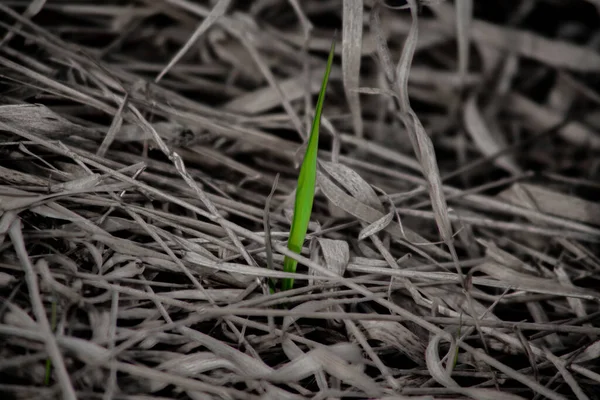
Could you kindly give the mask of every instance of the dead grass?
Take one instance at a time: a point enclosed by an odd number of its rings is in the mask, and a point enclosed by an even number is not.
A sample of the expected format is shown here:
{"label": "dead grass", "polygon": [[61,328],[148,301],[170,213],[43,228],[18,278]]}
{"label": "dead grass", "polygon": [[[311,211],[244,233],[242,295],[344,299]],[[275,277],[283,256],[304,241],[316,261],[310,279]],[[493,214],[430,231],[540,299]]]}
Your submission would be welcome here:
{"label": "dead grass", "polygon": [[[598,399],[600,232],[600,119],[598,1],[493,1],[427,2],[397,9],[376,1],[118,1],[102,2],[8,0],[0,3],[0,389],[3,398],[126,399]],[[286,249],[295,181],[333,31],[341,30],[324,112],[317,194],[306,247],[300,256]],[[293,278],[296,289],[269,295],[266,278]],[[299,260],[297,274],[282,272],[284,255]],[[52,366],[50,385],[43,385],[47,359]]]}

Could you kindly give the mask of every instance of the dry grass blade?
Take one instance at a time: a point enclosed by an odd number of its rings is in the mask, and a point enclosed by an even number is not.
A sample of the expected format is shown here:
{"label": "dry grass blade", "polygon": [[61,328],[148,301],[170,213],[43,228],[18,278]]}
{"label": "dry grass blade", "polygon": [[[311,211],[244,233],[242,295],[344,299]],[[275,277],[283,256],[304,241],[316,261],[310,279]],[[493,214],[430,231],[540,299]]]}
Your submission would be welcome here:
{"label": "dry grass blade", "polygon": [[367,332],[369,338],[373,340],[378,340],[394,348],[408,357],[414,362],[420,365],[423,365],[423,354],[425,350],[422,342],[414,333],[399,323],[388,321],[365,321],[360,322]]}
{"label": "dry grass blade", "polygon": [[72,135],[81,135],[86,133],[90,134],[98,133],[91,129],[76,124],[68,120],[54,112],[46,106],[39,104],[16,104],[12,105],[4,105],[0,106],[0,121],[7,125],[27,129],[50,139],[58,139],[65,138]]}
{"label": "dry grass blade", "polygon": [[43,334],[45,338],[46,349],[56,370],[63,397],[68,400],[76,400],[77,398],[71,381],[64,362],[63,357],[59,349],[53,332],[50,326],[40,295],[39,286],[37,282],[37,277],[26,250],[21,230],[22,226],[20,221],[15,221],[9,229],[9,233],[12,243],[25,271],[25,276],[32,304],[33,313],[36,317],[37,325]]}
{"label": "dry grass blade", "polygon": [[423,174],[427,180],[432,205],[437,225],[443,240],[454,253],[454,247],[452,243],[452,228],[448,216],[448,211],[445,196],[442,190],[442,183],[432,142],[410,105],[408,93],[408,82],[410,67],[415,50],[418,36],[418,28],[416,6],[415,0],[409,1],[412,21],[410,30],[403,49],[401,57],[396,68],[396,89],[399,95],[400,111],[403,115],[402,119],[411,140],[417,159],[421,165]]}
{"label": "dry grass blade", "polygon": [[380,231],[386,228],[392,221],[395,216],[393,212],[389,212],[379,219],[372,223],[367,226],[361,230],[358,236],[358,240],[363,240],[368,237],[375,234]]}
{"label": "dry grass blade", "polygon": [[[385,215],[374,208],[370,207],[363,203],[348,195],[322,174],[318,174],[318,184],[324,195],[336,206],[347,212],[362,221],[372,224],[384,217]],[[406,229],[402,230],[397,224],[389,224],[385,230],[399,240],[405,240],[411,243],[417,243],[422,244],[427,243],[427,240],[413,231]],[[449,259],[450,255],[432,244],[429,246],[425,246],[423,250],[437,256]]]}
{"label": "dry grass blade", "polygon": [[104,139],[97,152],[97,156],[103,157],[108,149],[115,138],[122,125],[123,121],[122,115],[123,111],[126,107],[128,102],[128,95],[126,95],[120,105],[118,110],[113,119],[113,121]]}
{"label": "dry grass blade", "polygon": [[377,396],[381,395],[382,391],[379,385],[357,368],[329,349],[324,348],[320,348],[311,351],[293,361],[273,374],[271,379],[275,381],[281,379],[285,381],[290,375],[300,377],[308,376],[318,370],[322,369],[332,376],[360,389],[370,396]]}
{"label": "dry grass blade", "polygon": [[[589,48],[558,39],[552,39],[524,30],[501,26],[485,21],[474,19],[471,23],[470,35],[473,40],[482,42],[490,46],[513,53],[517,53],[525,57],[530,58],[557,68],[565,68],[581,72],[598,72],[600,68],[600,54]],[[443,2],[435,8],[439,14],[454,15],[452,5],[447,2]],[[453,27],[449,26],[443,29],[449,31]]]}
{"label": "dry grass blade", "polygon": [[[562,193],[540,186],[528,184],[515,184],[500,194],[500,197],[516,205],[527,206],[528,201],[533,201],[540,210],[546,213],[563,217],[572,220],[596,225],[600,225],[600,204]],[[526,197],[524,200],[523,193]]]}
{"label": "dry grass blade", "polygon": [[[563,119],[560,114],[553,110],[542,106],[530,99],[512,92],[507,100],[507,107],[510,112],[523,118],[529,125],[541,130],[544,130],[556,125]],[[600,149],[600,138],[597,133],[590,129],[584,124],[576,120],[568,123],[558,131],[563,139],[577,146],[589,146],[595,149]]]}
{"label": "dry grass blade", "polygon": [[567,369],[561,360],[548,351],[546,351],[546,356],[556,367],[563,376],[570,387],[576,396],[578,400],[588,400],[590,399],[582,390],[572,375]]}
{"label": "dry grass blade", "polygon": [[[281,100],[278,95],[277,90],[271,87],[266,87],[239,96],[227,103],[224,107],[229,110],[243,113],[251,115],[254,114],[259,114],[274,108],[280,106]],[[309,91],[313,94],[319,91],[321,84],[321,78],[325,69],[315,69],[311,74],[311,81],[307,84],[304,75],[299,75],[279,82],[279,88],[290,101],[296,100],[302,97],[305,91]]]}
{"label": "dry grass blade", "polygon": [[[41,11],[46,4],[46,0],[34,0],[29,3],[22,17],[29,19],[33,17]],[[14,35],[14,31],[21,29],[21,24],[17,23],[13,28],[15,30],[8,31],[5,35],[0,41],[0,47],[4,46],[8,42],[11,40]]]}
{"label": "dry grass blade", "polygon": [[[485,121],[478,108],[476,95],[472,95],[467,101],[465,105],[464,112],[465,128],[477,146],[485,156],[492,156],[507,147],[507,145],[500,134],[492,131]],[[521,173],[521,170],[510,156],[505,155],[495,159],[494,163],[509,172],[515,174]]]}
{"label": "dry grass blade", "polygon": [[459,52],[458,57],[458,70],[461,79],[464,85],[468,71],[470,58],[470,33],[471,21],[473,17],[473,0],[465,0],[460,2],[456,3],[456,16],[457,38]]}
{"label": "dry grass blade", "polygon": [[216,20],[224,14],[228,8],[232,0],[219,0],[208,15],[196,29],[192,35],[185,44],[158,75],[154,81],[158,83],[189,50],[193,46],[200,36],[204,33],[214,24]]}
{"label": "dry grass blade", "polygon": [[354,133],[359,138],[363,136],[363,125],[359,94],[356,90],[359,86],[361,60],[363,16],[363,10],[364,6],[362,0],[343,0],[342,30],[342,72],[345,94],[349,104],[353,122]]}
{"label": "dry grass blade", "polygon": [[334,272],[340,276],[343,276],[350,259],[350,250],[347,242],[343,241],[320,238],[317,239],[322,252],[325,263],[328,269]]}
{"label": "dry grass blade", "polygon": [[[463,388],[455,381],[450,377],[442,367],[442,362],[439,356],[438,349],[441,337],[438,334],[431,339],[426,351],[426,361],[428,369],[434,379],[456,393],[464,394],[473,399],[490,400],[498,399],[515,400],[523,400],[523,397],[507,393],[500,393],[497,391],[489,389],[479,389]],[[558,400],[567,400],[564,397],[552,394],[550,398]]]}

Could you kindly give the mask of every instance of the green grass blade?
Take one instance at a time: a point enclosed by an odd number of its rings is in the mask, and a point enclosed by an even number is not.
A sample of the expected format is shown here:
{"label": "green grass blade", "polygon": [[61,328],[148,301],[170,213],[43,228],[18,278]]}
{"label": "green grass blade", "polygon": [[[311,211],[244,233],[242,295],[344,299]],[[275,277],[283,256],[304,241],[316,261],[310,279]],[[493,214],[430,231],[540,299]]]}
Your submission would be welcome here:
{"label": "green grass blade", "polygon": [[[300,169],[296,192],[294,211],[290,233],[288,241],[288,249],[296,253],[300,254],[306,235],[311,215],[314,197],[316,178],[319,131],[324,100],[334,55],[335,43],[335,38],[331,47],[316,107],[309,140],[304,158]],[[284,272],[296,272],[297,261],[286,256],[284,259]],[[282,290],[290,290],[293,286],[294,280],[291,278],[285,278],[282,283]]]}
{"label": "green grass blade", "polygon": [[461,339],[462,321],[462,312],[460,315],[458,330],[456,338],[456,347],[454,356],[452,362],[452,369],[453,371],[456,366],[458,361],[459,352],[460,348],[458,343]]}
{"label": "green grass blade", "polygon": [[[51,304],[51,328],[53,332],[56,328],[57,322],[57,302],[54,298]],[[44,384],[45,386],[49,386],[51,377],[52,369],[52,365],[51,360],[49,357],[46,361],[45,371]]]}

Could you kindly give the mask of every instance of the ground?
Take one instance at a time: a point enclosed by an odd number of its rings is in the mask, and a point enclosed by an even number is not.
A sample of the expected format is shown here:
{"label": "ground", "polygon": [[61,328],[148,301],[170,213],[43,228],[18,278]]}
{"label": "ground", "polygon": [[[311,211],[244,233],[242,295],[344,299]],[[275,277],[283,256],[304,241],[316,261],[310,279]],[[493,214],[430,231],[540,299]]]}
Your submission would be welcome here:
{"label": "ground", "polygon": [[[1,399],[543,399],[600,399],[600,320],[598,283],[600,274],[600,3],[596,0],[460,0],[452,1],[286,0],[229,1],[155,0],[90,2],[79,0],[9,0],[0,3],[0,389]],[[296,186],[331,40],[337,45],[321,122],[317,184],[308,235],[300,256],[287,249]],[[299,260],[293,290],[279,291],[285,255]]]}

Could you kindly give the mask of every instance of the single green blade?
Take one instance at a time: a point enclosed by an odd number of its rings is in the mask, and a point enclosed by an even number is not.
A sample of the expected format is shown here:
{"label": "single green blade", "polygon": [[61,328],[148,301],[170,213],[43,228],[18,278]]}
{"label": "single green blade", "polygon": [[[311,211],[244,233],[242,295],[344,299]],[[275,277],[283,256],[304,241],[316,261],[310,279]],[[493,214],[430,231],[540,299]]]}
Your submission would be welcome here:
{"label": "single green blade", "polygon": [[[51,305],[51,328],[53,332],[56,329],[57,321],[57,300],[53,298]],[[47,358],[46,362],[45,371],[44,385],[49,386],[52,372],[52,363],[50,358]]]}
{"label": "single green blade", "polygon": [[[290,233],[288,241],[288,249],[296,253],[300,254],[306,235],[311,215],[314,197],[316,179],[319,132],[321,118],[324,100],[334,55],[335,43],[334,38],[329,55],[326,68],[318,98],[310,136],[304,158],[300,169],[296,192],[294,211]],[[286,256],[284,259],[284,272],[289,272],[293,273],[296,271],[297,261]],[[285,278],[282,283],[282,290],[290,290],[293,286],[294,280],[291,278]]]}

